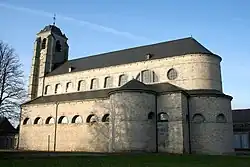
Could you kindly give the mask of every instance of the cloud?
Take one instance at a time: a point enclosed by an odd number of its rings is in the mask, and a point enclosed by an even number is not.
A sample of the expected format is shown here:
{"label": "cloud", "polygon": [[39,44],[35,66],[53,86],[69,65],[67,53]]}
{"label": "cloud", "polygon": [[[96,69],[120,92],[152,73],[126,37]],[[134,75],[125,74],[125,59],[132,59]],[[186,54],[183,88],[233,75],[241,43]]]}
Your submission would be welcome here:
{"label": "cloud", "polygon": [[[58,14],[60,15],[57,14],[57,19],[74,22],[74,23],[79,25],[88,27],[91,29],[102,32],[110,33],[114,35],[121,36],[130,39],[135,40],[148,41],[152,41],[152,40],[145,37],[139,36],[133,34],[128,32],[120,31],[116,29],[109,27],[104,26],[99,24],[97,24],[90,22],[82,20],[75,19],[75,18],[62,15]],[[53,15],[54,14],[45,11],[33,9],[18,6],[14,6],[9,4],[0,3],[0,7],[6,8],[27,13],[30,13],[38,15],[45,17],[50,17],[50,19]]]}

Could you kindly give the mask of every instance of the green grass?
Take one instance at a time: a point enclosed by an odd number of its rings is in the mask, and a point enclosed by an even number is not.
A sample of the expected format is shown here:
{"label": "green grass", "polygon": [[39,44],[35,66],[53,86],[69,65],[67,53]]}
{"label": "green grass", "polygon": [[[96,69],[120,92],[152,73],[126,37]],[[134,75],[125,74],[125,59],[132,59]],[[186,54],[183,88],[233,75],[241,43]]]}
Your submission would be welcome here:
{"label": "green grass", "polygon": [[119,155],[97,156],[99,157],[93,156],[71,157],[57,157],[37,158],[27,159],[29,158],[19,159],[0,160],[0,167],[9,167],[11,166],[16,167],[30,167],[28,166],[35,167],[81,167],[79,166],[88,167],[133,167],[193,167],[250,167],[250,157],[228,156],[215,156],[181,155],[162,155],[152,154],[150,155]]}

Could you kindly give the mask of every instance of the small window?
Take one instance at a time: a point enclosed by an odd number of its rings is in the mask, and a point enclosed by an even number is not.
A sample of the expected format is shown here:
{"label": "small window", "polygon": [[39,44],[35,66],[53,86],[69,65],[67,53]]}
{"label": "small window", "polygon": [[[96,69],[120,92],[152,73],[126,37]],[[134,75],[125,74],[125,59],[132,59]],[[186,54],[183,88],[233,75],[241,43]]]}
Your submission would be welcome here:
{"label": "small window", "polygon": [[148,120],[154,120],[155,118],[155,113],[154,112],[150,112],[148,115]]}
{"label": "small window", "polygon": [[171,68],[167,73],[167,76],[169,80],[173,80],[177,78],[177,71],[175,69]]}
{"label": "small window", "polygon": [[79,115],[75,115],[72,119],[72,123],[82,123],[82,117]]}
{"label": "small window", "polygon": [[226,123],[227,121],[225,115],[221,113],[222,114],[219,114],[216,118],[216,122],[219,123]]}
{"label": "small window", "polygon": [[127,81],[128,79],[127,75],[123,74],[119,76],[119,86],[120,86],[124,85]]}
{"label": "small window", "polygon": [[61,116],[58,121],[58,124],[67,124],[68,122],[68,121],[67,117],[63,116]]}
{"label": "small window", "polygon": [[86,82],[84,80],[80,80],[78,83],[78,91],[82,91],[86,90]]}
{"label": "small window", "polygon": [[105,77],[104,86],[104,88],[110,88],[114,85],[112,85],[113,83],[112,82],[112,78],[110,77]]}
{"label": "small window", "polygon": [[55,122],[54,118],[50,117],[48,117],[45,122],[45,124],[54,124]]}
{"label": "small window", "polygon": [[51,88],[50,85],[47,85],[45,88],[45,92],[44,93],[45,95],[49,94]]}
{"label": "small window", "polygon": [[105,114],[102,119],[102,122],[107,122],[108,124],[109,120],[109,116],[111,116],[109,114]]}
{"label": "small window", "polygon": [[163,112],[162,112],[158,114],[158,121],[161,122],[168,122],[168,117],[167,113]]}
{"label": "small window", "polygon": [[149,54],[146,55],[146,59],[149,60],[151,58],[152,58],[153,55],[149,53]]}
{"label": "small window", "polygon": [[55,94],[61,93],[61,85],[60,84],[56,84],[55,89]]}
{"label": "small window", "polygon": [[41,49],[45,49],[46,47],[46,39],[45,37],[42,41],[42,44]]}
{"label": "small window", "polygon": [[69,67],[68,70],[68,72],[72,72],[74,69],[74,67]]}
{"label": "small window", "polygon": [[23,126],[24,125],[30,124],[30,118],[25,118],[23,122]]}
{"label": "small window", "polygon": [[192,118],[192,122],[195,123],[203,123],[205,120],[204,116],[201,114],[194,114]]}
{"label": "small window", "polygon": [[99,86],[98,79],[95,78],[91,80],[91,85],[90,89],[98,89],[98,84]]}
{"label": "small window", "polygon": [[88,116],[86,120],[87,123],[91,123],[92,124],[97,122],[98,120],[96,115],[92,114]]}
{"label": "small window", "polygon": [[56,52],[61,52],[61,45],[59,40],[57,40],[56,43]]}
{"label": "small window", "polygon": [[73,84],[70,82],[69,81],[66,85],[66,92],[72,92],[72,90]]}
{"label": "small window", "polygon": [[42,124],[42,120],[41,117],[37,117],[34,121],[34,124]]}

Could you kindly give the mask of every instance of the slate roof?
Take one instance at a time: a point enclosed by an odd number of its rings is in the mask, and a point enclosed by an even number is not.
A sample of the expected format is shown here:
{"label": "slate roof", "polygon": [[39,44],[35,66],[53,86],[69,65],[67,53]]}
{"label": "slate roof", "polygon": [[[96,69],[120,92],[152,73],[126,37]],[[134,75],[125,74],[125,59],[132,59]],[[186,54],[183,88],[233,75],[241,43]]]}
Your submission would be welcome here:
{"label": "slate roof", "polygon": [[200,53],[214,55],[214,54],[203,46],[197,41],[194,38],[190,37],[189,38],[185,38],[149,45],[132,48],[106,53],[101,54],[67,61],[65,63],[48,74],[47,76],[59,75],[60,74],[68,73],[68,68],[73,67],[73,72],[82,71],[91,69],[100,68],[118,65],[131,63],[136,62],[146,61],[146,55],[150,54],[151,56],[150,60],[182,55]]}
{"label": "slate roof", "polygon": [[170,92],[181,91],[185,92],[186,90],[183,89],[177,86],[171,84],[167,82],[163,83],[161,83],[149,85],[151,88],[153,90],[158,93]]}
{"label": "slate roof", "polygon": [[183,91],[184,90],[180,88],[173,85],[169,83],[163,83],[151,85],[146,85],[143,83],[137,80],[133,79],[122,86],[118,88],[106,89],[97,90],[80,92],[71,93],[55,95],[46,96],[42,96],[27,102],[22,105],[30,104],[34,104],[49,103],[60,101],[65,101],[82,100],[100,98],[108,98],[109,94],[116,91],[131,90],[138,90],[154,92],[156,93],[165,92]]}
{"label": "slate roof", "polygon": [[27,102],[23,104],[33,104],[48,103],[64,101],[82,100],[88,99],[101,98],[107,98],[110,91],[115,90],[113,89],[103,89],[101,90],[97,90],[89,91],[79,92],[63,94],[55,95],[45,96],[41,96],[37,98]]}
{"label": "slate roof", "polygon": [[55,34],[61,36],[66,37],[65,34],[63,34],[61,30],[59,29],[61,28],[59,28],[54,25],[48,25],[46,26],[37,34],[45,32],[50,31]]}
{"label": "slate roof", "polygon": [[133,79],[131,80],[119,88],[115,90],[123,91],[126,90],[139,90],[150,91],[154,91],[150,88],[151,87],[135,79]]}
{"label": "slate roof", "polygon": [[233,122],[236,123],[250,122],[250,108],[248,109],[238,109],[232,110],[232,114]]}

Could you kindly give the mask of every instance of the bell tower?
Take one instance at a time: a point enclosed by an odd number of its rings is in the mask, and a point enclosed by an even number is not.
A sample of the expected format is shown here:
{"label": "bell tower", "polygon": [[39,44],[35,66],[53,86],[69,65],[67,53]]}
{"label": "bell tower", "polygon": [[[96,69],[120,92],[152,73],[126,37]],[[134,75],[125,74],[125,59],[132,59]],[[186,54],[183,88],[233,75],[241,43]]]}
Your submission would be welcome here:
{"label": "bell tower", "polygon": [[34,53],[33,57],[32,62],[31,72],[29,80],[29,88],[28,92],[29,96],[29,100],[31,100],[37,97],[42,96],[43,96],[44,82],[45,76],[52,71],[68,60],[68,53],[69,47],[67,43],[68,38],[63,34],[59,28],[55,26],[55,22],[53,25],[49,25],[47,26],[38,33],[37,32],[37,37],[34,44]]}

